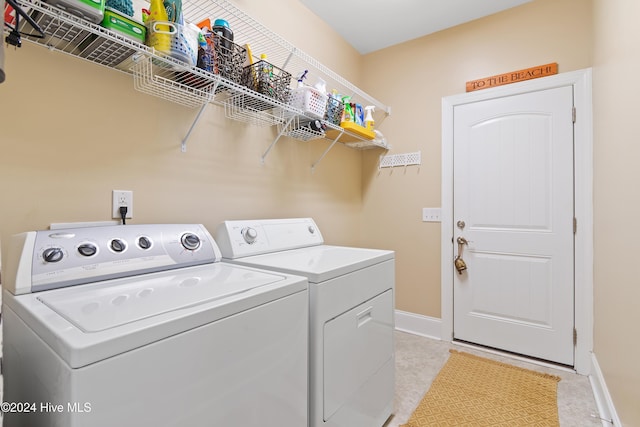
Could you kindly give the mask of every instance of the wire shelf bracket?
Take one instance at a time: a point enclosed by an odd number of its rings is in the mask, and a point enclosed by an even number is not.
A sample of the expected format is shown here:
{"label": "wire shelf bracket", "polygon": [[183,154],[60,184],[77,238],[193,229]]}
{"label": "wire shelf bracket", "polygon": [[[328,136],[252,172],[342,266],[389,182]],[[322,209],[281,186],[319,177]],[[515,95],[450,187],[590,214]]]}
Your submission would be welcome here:
{"label": "wire shelf bracket", "polygon": [[210,93],[208,101],[201,106],[194,120],[186,134],[181,143],[181,152],[185,154],[187,150],[186,147],[187,142],[194,128],[201,118],[203,113],[207,106],[212,100],[216,89],[218,85],[217,81],[214,85],[213,89]]}
{"label": "wire shelf bracket", "polygon": [[312,164],[311,168],[311,172],[313,173],[318,165],[338,141],[343,134],[344,134],[344,130],[342,130],[325,150],[319,158]]}

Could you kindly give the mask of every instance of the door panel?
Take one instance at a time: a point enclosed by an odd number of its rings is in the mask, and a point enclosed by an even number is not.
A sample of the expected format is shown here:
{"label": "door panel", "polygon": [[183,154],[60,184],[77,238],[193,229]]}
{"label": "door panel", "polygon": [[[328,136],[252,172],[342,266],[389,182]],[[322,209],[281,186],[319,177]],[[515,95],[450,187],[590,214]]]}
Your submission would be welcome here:
{"label": "door panel", "polygon": [[454,273],[454,338],[541,358],[573,366],[574,287],[573,276],[573,128],[572,116],[573,96],[572,88],[568,86],[456,106],[454,112],[454,221],[465,221],[465,228],[454,228],[454,239],[461,235],[470,242],[462,248],[462,256],[468,268],[461,274]]}

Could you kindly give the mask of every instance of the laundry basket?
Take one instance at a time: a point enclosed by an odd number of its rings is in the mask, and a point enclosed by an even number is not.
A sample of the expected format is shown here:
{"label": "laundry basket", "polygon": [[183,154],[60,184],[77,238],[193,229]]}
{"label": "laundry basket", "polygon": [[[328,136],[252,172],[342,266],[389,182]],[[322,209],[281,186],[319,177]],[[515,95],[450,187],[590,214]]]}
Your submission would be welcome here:
{"label": "laundry basket", "polygon": [[307,116],[318,118],[324,118],[327,106],[328,96],[317,89],[307,86],[292,89],[289,96],[289,103],[291,106],[300,110]]}
{"label": "laundry basket", "polygon": [[[289,87],[291,79],[291,74],[275,66],[264,60],[261,60],[253,64],[244,67],[242,74],[242,84],[247,87],[263,95],[270,97],[277,101],[284,103],[288,102]],[[267,104],[266,109],[272,106]]]}
{"label": "laundry basket", "polygon": [[192,28],[171,22],[165,21],[151,21],[147,23],[147,39],[146,44],[154,49],[161,54],[168,56],[185,63],[190,66],[195,66],[197,61],[197,33]]}

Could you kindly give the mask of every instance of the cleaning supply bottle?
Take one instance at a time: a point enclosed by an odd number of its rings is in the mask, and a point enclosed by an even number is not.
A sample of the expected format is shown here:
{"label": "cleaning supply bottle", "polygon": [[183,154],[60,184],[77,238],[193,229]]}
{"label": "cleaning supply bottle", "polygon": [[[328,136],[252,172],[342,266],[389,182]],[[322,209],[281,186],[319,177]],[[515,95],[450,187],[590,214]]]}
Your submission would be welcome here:
{"label": "cleaning supply bottle", "polygon": [[184,21],[182,9],[182,0],[162,0],[167,14],[167,20],[180,25],[184,25]]}
{"label": "cleaning supply bottle", "polygon": [[263,53],[263,54],[259,55],[262,62],[262,72],[266,74],[267,75],[271,75],[273,71],[272,66],[268,61],[267,63],[267,55]]}
{"label": "cleaning supply bottle", "polygon": [[327,106],[326,119],[330,122],[336,125],[339,125],[341,120],[343,110],[343,106],[341,98],[336,89],[332,89],[332,92],[328,94],[329,100]]}
{"label": "cleaning supply bottle", "polygon": [[273,80],[273,65],[267,62],[267,55],[263,53],[260,55],[261,63],[262,68],[260,73],[257,91],[260,93],[271,96],[274,96],[275,92],[275,88]]}
{"label": "cleaning supply bottle", "polygon": [[342,100],[344,104],[344,108],[341,122],[353,122],[354,120],[354,114],[350,101],[351,97],[349,96],[343,96]]}
{"label": "cleaning supply bottle", "polygon": [[307,76],[308,70],[303,70],[305,71],[301,72],[297,79],[297,88],[301,88],[305,86],[304,84],[304,80]]}
{"label": "cleaning supply bottle", "polygon": [[212,31],[215,34],[220,38],[219,42],[224,54],[232,54],[234,36],[228,21],[224,19],[216,19],[213,24]]}
{"label": "cleaning supply bottle", "polygon": [[169,25],[162,25],[162,22],[168,22],[168,16],[164,5],[163,0],[151,0],[149,11],[149,24],[151,28],[150,35],[148,39],[147,44],[157,50],[163,52],[169,52],[171,48],[171,29]]}
{"label": "cleaning supply bottle", "polygon": [[213,72],[212,61],[211,48],[207,41],[204,33],[199,31],[198,36],[198,54],[197,67],[209,72]]}
{"label": "cleaning supply bottle", "polygon": [[367,106],[364,108],[366,112],[364,123],[365,123],[365,128],[372,131],[374,130],[374,125],[375,123],[372,114],[375,110],[375,106],[369,105],[371,106]]}
{"label": "cleaning supply bottle", "polygon": [[314,88],[318,90],[320,93],[325,94],[326,92],[326,83],[322,78],[318,78],[315,84],[314,83]]}
{"label": "cleaning supply bottle", "polygon": [[149,20],[149,17],[150,13],[148,9],[144,8],[142,8],[141,11],[142,22],[146,25]]}

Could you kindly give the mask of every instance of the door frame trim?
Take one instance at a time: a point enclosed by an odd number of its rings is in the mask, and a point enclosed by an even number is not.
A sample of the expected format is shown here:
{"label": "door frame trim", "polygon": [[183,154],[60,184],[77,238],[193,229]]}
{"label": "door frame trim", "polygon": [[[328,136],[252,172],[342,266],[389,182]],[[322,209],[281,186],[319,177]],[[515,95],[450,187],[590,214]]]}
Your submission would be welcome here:
{"label": "door frame trim", "polygon": [[575,271],[574,322],[578,337],[575,353],[574,368],[579,374],[588,375],[591,369],[590,355],[593,349],[593,166],[592,69],[588,68],[494,88],[446,97],[442,99],[442,137],[441,240],[441,293],[442,341],[453,341],[453,270],[451,262],[454,258],[454,247],[452,240],[454,223],[453,214],[453,151],[454,107],[468,103],[571,85],[574,90],[574,104],[577,111],[577,116],[574,128],[574,190],[575,216],[578,224],[575,236],[575,254],[574,267]]}

